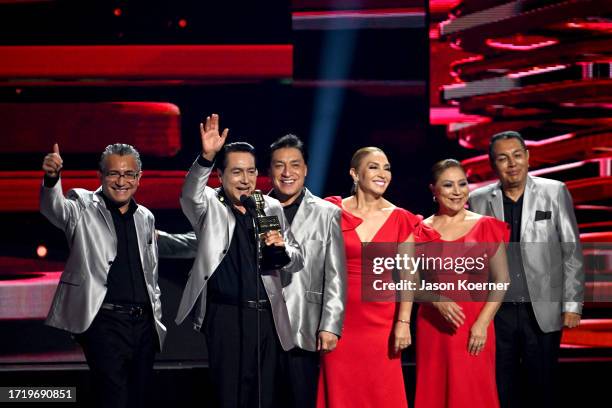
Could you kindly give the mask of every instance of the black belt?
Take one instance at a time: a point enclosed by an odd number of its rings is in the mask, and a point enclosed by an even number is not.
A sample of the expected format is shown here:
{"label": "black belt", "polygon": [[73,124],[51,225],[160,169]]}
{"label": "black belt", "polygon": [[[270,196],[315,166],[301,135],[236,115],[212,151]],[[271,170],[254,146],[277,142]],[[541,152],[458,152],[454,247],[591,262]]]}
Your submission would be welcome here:
{"label": "black belt", "polygon": [[516,302],[504,301],[501,306],[501,307],[510,308],[512,307],[513,308],[523,307],[530,304],[530,302],[528,301],[520,302]]}
{"label": "black belt", "polygon": [[103,309],[117,312],[118,313],[127,314],[133,317],[140,317],[144,315],[148,310],[147,306],[133,305],[117,304],[107,303],[103,303],[101,307]]}
{"label": "black belt", "polygon": [[271,303],[267,300],[249,300],[241,301],[226,297],[218,295],[214,295],[209,298],[209,302],[220,304],[236,306],[252,309],[261,310],[271,310]]}
{"label": "black belt", "polygon": [[242,307],[260,310],[271,310],[271,305],[269,301],[267,300],[249,300],[247,301],[242,301],[241,304]]}

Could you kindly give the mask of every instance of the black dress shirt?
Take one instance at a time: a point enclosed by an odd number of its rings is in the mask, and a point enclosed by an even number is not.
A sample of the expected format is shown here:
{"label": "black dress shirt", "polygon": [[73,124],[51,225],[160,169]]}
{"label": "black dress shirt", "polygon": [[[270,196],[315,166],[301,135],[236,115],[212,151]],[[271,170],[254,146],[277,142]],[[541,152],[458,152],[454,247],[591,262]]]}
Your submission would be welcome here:
{"label": "black dress shirt", "polygon": [[108,273],[107,282],[107,292],[104,301],[105,303],[150,305],[140,257],[140,252],[134,220],[133,216],[137,208],[135,201],[131,200],[127,211],[123,215],[119,210],[118,206],[103,195],[106,206],[112,215],[117,241],[117,254]]}
{"label": "black dress shirt", "polygon": [[510,238],[510,244],[507,252],[511,284],[505,296],[506,301],[517,302],[529,302],[529,295],[520,247],[523,199],[524,195],[515,201],[503,194],[504,218],[505,222],[509,224],[511,229]]}
{"label": "black dress shirt", "polygon": [[[291,225],[296,214],[303,199],[305,194],[305,190],[303,188],[302,191],[293,203],[283,207],[283,211],[289,225]],[[278,198],[274,190],[269,195],[274,198]]]}
{"label": "black dress shirt", "polygon": [[248,212],[244,214],[237,210],[227,199],[221,191],[219,196],[230,209],[236,220],[235,228],[228,251],[212,276],[207,286],[207,296],[210,302],[241,304],[241,302],[257,299],[257,288],[259,284],[259,300],[268,300],[261,278],[257,273],[256,256],[256,248],[254,235],[253,218]]}

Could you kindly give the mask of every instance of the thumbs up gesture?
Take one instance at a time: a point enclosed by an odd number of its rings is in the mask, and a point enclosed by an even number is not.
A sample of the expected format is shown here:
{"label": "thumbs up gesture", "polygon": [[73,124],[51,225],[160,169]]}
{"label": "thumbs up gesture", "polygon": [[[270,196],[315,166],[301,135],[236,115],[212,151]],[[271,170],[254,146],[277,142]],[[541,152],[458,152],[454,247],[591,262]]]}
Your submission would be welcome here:
{"label": "thumbs up gesture", "polygon": [[63,161],[60,155],[59,147],[56,142],[53,146],[53,152],[46,155],[43,161],[42,169],[44,170],[47,176],[55,178],[59,177],[59,173],[63,165]]}

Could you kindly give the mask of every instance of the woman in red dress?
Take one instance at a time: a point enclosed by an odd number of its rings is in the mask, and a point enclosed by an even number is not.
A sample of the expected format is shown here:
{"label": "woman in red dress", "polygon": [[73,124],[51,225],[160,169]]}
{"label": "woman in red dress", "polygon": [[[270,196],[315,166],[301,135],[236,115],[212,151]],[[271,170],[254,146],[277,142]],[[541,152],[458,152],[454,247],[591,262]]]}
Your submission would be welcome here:
{"label": "woman in red dress", "polygon": [[391,179],[390,165],[383,151],[374,147],[366,147],[357,151],[352,157],[350,173],[354,181],[354,194],[347,198],[331,197],[327,199],[342,208],[342,225],[347,261],[348,284],[345,317],[342,337],[334,351],[322,356],[317,407],[325,408],[407,407],[407,402],[400,358],[400,352],[411,344],[409,320],[412,306],[412,302],[366,302],[362,300],[362,243],[400,243],[412,241],[417,229],[422,228],[419,218],[407,211],[395,206],[383,197]]}
{"label": "woman in red dress", "polygon": [[[495,375],[495,343],[493,319],[503,299],[505,289],[484,290],[476,294],[459,289],[457,285],[454,289],[440,293],[442,300],[421,304],[417,313],[416,342],[416,364],[417,378],[415,408],[494,408],[499,407]],[[480,273],[474,274],[455,267],[448,272],[436,272],[434,278],[440,281],[466,279],[470,281],[491,282],[504,289],[509,281],[504,243],[509,239],[507,225],[499,220],[467,211],[465,207],[469,193],[467,178],[459,161],[448,159],[437,163],[433,168],[431,190],[439,206],[438,212],[422,222],[434,229],[440,236],[433,244],[425,245],[424,254],[450,256],[454,259],[468,254],[475,259],[480,255],[485,256],[480,260],[489,260]]]}

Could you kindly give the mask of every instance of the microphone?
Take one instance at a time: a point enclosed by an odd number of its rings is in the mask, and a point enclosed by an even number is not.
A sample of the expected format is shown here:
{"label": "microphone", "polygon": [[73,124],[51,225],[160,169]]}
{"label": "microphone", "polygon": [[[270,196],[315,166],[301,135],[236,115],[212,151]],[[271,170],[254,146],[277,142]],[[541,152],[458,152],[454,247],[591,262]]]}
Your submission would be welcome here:
{"label": "microphone", "polygon": [[248,196],[244,194],[240,196],[240,201],[241,203],[249,213],[252,217],[256,218],[257,216],[257,208],[256,203],[252,196]]}
{"label": "microphone", "polygon": [[251,196],[249,196],[242,194],[239,199],[242,204],[245,208],[256,209],[256,204],[254,200]]}

